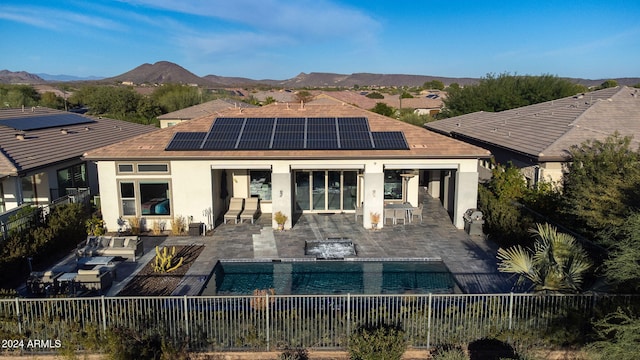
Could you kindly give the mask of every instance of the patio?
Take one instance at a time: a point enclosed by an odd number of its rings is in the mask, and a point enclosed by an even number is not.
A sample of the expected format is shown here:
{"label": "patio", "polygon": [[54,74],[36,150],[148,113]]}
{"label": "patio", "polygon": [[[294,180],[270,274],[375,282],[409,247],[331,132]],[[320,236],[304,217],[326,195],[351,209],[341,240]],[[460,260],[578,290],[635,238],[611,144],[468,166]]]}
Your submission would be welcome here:
{"label": "patio", "polygon": [[[152,247],[159,244],[164,246],[202,244],[205,248],[173,295],[198,295],[206,283],[217,261],[221,259],[284,259],[305,257],[305,240],[321,240],[334,237],[349,238],[355,243],[358,258],[393,259],[414,259],[441,258],[453,274],[464,293],[503,293],[512,291],[513,282],[507,275],[497,272],[494,245],[480,236],[470,236],[453,226],[449,217],[437,199],[424,196],[423,222],[416,221],[406,224],[388,225],[376,231],[362,228],[360,217],[357,225],[353,213],[339,214],[302,214],[294,220],[294,228],[286,231],[274,231],[271,227],[271,213],[262,214],[254,223],[222,224],[215,228],[212,236],[152,238],[145,238],[145,254],[138,262],[138,267],[142,266],[153,257]],[[116,295],[126,279],[111,289],[108,295]],[[136,270],[132,268],[128,271],[133,276]]]}

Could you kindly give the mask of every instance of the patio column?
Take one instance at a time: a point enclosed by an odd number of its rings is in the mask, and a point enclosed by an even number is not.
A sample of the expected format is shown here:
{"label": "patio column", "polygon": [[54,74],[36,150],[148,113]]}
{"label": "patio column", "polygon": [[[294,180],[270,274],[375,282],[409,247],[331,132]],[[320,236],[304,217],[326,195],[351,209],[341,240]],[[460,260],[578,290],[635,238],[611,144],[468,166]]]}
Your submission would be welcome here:
{"label": "patio column", "polygon": [[457,228],[462,229],[464,228],[464,221],[463,216],[466,210],[474,208],[477,208],[477,197],[478,181],[479,177],[478,172],[457,172],[455,179],[455,196],[453,212],[453,218],[454,224]]}
{"label": "patio column", "polygon": [[[287,218],[284,228],[289,230],[292,226],[293,209],[292,200],[292,181],[290,172],[279,172],[281,173],[272,172],[272,210],[274,214],[280,210]],[[272,227],[276,230],[278,226],[277,223],[272,218]]]}
{"label": "patio column", "polygon": [[384,224],[383,218],[384,206],[384,174],[381,170],[380,172],[364,173],[364,193],[363,199],[364,203],[363,208],[363,227],[369,229],[372,227],[370,214],[375,213],[380,215],[380,219],[378,224],[378,228],[382,228]]}

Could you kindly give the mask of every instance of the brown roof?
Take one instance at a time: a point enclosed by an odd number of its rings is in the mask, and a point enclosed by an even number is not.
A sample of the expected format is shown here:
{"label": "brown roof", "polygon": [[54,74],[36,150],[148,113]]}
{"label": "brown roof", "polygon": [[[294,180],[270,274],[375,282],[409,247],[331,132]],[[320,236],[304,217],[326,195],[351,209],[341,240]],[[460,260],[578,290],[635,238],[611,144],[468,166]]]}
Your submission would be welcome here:
{"label": "brown roof", "polygon": [[159,116],[158,119],[163,120],[189,120],[211,114],[215,114],[222,111],[232,108],[245,107],[255,107],[255,106],[243,102],[220,99],[210,101],[196,105]]}
{"label": "brown roof", "polygon": [[189,159],[228,159],[232,158],[249,159],[264,159],[269,158],[278,159],[313,158],[317,159],[340,158],[379,158],[383,157],[402,158],[472,158],[487,157],[491,154],[486,150],[419,127],[396,120],[346,104],[307,104],[303,107],[299,104],[273,104],[257,108],[237,109],[221,112],[219,116],[234,117],[368,117],[371,131],[403,131],[410,150],[295,150],[232,150],[164,151],[175,132],[207,132],[216,116],[207,116],[186,122],[145,135],[140,136],[132,140],[94,150],[87,154],[86,158],[96,160],[110,160],[143,158],[152,159],[180,158]]}
{"label": "brown roof", "polygon": [[477,112],[425,124],[428,129],[448,134],[458,138],[465,138],[492,146],[496,146],[529,156],[540,161],[561,161],[566,159],[568,149],[573,145],[578,145],[589,139],[603,139],[617,131],[624,136],[628,135],[636,137],[633,141],[636,147],[640,144],[640,90],[627,87],[614,87],[519,108],[495,113],[487,112]]}
{"label": "brown roof", "polygon": [[395,108],[432,109],[440,109],[443,104],[442,98],[439,96],[436,98],[427,98],[426,95],[418,95],[413,98],[408,98],[402,99],[402,104],[400,104],[400,100],[398,95],[391,95],[385,94],[383,99],[375,99],[369,98],[360,92],[344,90],[346,91],[321,92],[316,95],[313,101],[313,103],[323,99],[330,98],[365,109],[369,110],[375,107],[378,102],[384,103]]}
{"label": "brown roof", "polygon": [[[15,175],[63,161],[79,158],[86,152],[93,149],[118,142],[128,138],[158,130],[157,127],[104,118],[88,118],[96,122],[82,124],[59,126],[45,129],[31,130],[24,132],[24,140],[19,140],[15,135],[22,132],[7,126],[0,125],[0,175]],[[37,116],[52,116],[62,114],[69,114],[62,111],[39,107],[27,110],[17,109],[0,109],[0,120],[13,119],[19,120]],[[62,128],[66,129],[66,135],[61,132]]]}

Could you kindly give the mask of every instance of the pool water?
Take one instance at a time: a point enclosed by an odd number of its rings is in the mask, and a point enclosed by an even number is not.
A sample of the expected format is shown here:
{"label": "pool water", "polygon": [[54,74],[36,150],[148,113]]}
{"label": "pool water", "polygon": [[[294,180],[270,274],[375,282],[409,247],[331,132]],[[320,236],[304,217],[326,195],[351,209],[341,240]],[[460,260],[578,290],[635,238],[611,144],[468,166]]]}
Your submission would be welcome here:
{"label": "pool water", "polygon": [[220,262],[216,265],[213,275],[202,295],[251,295],[255,289],[274,289],[276,294],[282,295],[375,294],[432,293],[453,293],[455,285],[453,277],[443,262],[439,261],[304,261],[278,262],[237,262]]}

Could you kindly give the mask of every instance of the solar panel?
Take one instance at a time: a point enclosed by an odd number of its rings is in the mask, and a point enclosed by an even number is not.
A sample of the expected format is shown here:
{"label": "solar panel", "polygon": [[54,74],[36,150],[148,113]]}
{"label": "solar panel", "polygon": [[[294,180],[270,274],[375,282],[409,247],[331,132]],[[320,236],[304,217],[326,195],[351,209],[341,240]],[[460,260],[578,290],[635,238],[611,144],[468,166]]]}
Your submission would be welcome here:
{"label": "solar panel", "polygon": [[202,150],[231,150],[235,149],[241,132],[245,122],[245,118],[217,118],[212,125],[202,146]]}
{"label": "solar panel", "polygon": [[247,118],[238,142],[237,149],[269,149],[270,147],[272,137],[275,118]]}
{"label": "solar panel", "polygon": [[72,125],[91,123],[95,122],[94,120],[74,113],[62,113],[60,114],[52,114],[33,116],[27,116],[23,118],[4,119],[0,121],[0,125],[6,126],[18,130],[25,131],[42,129]]}
{"label": "solar panel", "polygon": [[165,149],[168,150],[200,150],[203,142],[207,134],[206,132],[176,132],[173,137]]}
{"label": "solar panel", "polygon": [[409,148],[403,133],[398,131],[392,132],[372,132],[372,134],[376,150],[405,150]]}
{"label": "solar panel", "polygon": [[275,123],[273,138],[270,148],[278,150],[299,150],[304,149],[305,139],[306,118],[277,118]]}
{"label": "solar panel", "polygon": [[369,126],[367,118],[361,117],[347,117],[341,118],[327,117],[303,118],[220,118],[216,119],[207,133],[176,133],[165,150],[309,150],[359,150],[376,149],[393,150],[410,149],[402,132],[371,132]]}

